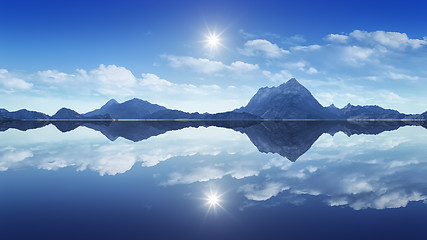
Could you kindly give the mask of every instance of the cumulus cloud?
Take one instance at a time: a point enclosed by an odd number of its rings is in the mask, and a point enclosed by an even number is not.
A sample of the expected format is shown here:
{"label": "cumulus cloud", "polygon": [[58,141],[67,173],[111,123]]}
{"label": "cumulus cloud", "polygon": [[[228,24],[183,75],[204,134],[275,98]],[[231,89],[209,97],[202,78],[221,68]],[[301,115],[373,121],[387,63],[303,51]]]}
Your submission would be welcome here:
{"label": "cumulus cloud", "polygon": [[36,73],[40,76],[41,80],[51,83],[59,83],[67,80],[70,78],[74,77],[76,75],[71,75],[61,72],[60,72],[57,70],[46,70],[44,71],[39,71]]}
{"label": "cumulus cloud", "polygon": [[294,51],[310,51],[317,50],[322,48],[321,46],[317,44],[312,44],[314,45],[302,46],[297,46],[291,47],[291,50]]}
{"label": "cumulus cloud", "polygon": [[178,94],[179,93],[188,93],[200,95],[204,95],[211,94],[217,92],[222,88],[215,84],[209,85],[204,85],[196,86],[192,84],[179,84],[173,83],[161,78],[154,74],[150,73],[142,73],[142,79],[140,79],[140,85],[153,91],[160,92],[165,92]]}
{"label": "cumulus cloud", "polygon": [[[201,84],[175,83],[162,78],[152,73],[143,73],[141,77],[137,77],[128,69],[124,67],[113,65],[106,65],[102,64],[94,69],[78,69],[74,72],[70,73],[61,72],[57,70],[49,70],[39,71],[34,74],[22,75],[26,79],[34,78],[36,85],[25,80],[16,77],[16,74],[8,72],[6,69],[0,69],[0,86],[3,86],[3,92],[10,92],[34,89],[36,93],[57,94],[59,89],[62,94],[71,94],[79,96],[99,96],[118,97],[135,96],[141,94],[145,94],[149,95],[153,92],[162,92],[177,95],[189,94],[206,96],[216,94],[223,89],[218,84]],[[234,62],[229,65],[205,59],[199,59],[188,57],[171,57],[173,64],[190,66],[193,68],[206,73],[213,71],[218,71],[221,69],[236,77],[244,76],[260,69],[257,64],[252,64],[239,61]],[[205,63],[208,67],[204,68]]]}
{"label": "cumulus cloud", "polygon": [[410,39],[406,33],[378,31],[371,32],[356,30],[348,35],[358,41],[363,42],[370,44],[381,45],[385,47],[397,49],[403,49],[407,47],[415,49],[420,47],[423,45],[427,44],[427,41],[419,39]]}
{"label": "cumulus cloud", "polygon": [[285,82],[293,77],[293,75],[289,72],[286,70],[281,70],[280,72],[274,73],[273,73],[269,71],[263,71],[262,73],[272,81],[281,83]]}
{"label": "cumulus cloud", "polygon": [[210,60],[205,58],[197,58],[186,56],[185,56],[163,55],[162,57],[166,58],[169,62],[172,67],[177,68],[183,67],[187,67],[191,69],[196,72],[199,72],[208,74],[218,72],[224,70],[226,67],[226,65],[219,61]]}
{"label": "cumulus cloud", "polygon": [[124,67],[120,67],[115,65],[111,65],[105,66],[104,64],[100,64],[98,68],[89,71],[87,74],[85,70],[79,70],[80,74],[85,77],[90,79],[94,79],[99,82],[103,85],[118,87],[127,87],[132,86],[136,83],[136,79],[132,72]]}
{"label": "cumulus cloud", "polygon": [[252,64],[240,61],[233,62],[229,65],[225,64],[220,61],[216,61],[203,58],[197,58],[186,56],[163,55],[162,57],[167,59],[172,67],[176,68],[185,67],[191,69],[192,71],[207,74],[217,73],[223,71],[229,71],[229,73],[238,75],[260,69],[257,64]]}
{"label": "cumulus cloud", "polygon": [[299,71],[304,72],[311,75],[314,74],[318,73],[317,69],[313,67],[309,66],[308,65],[306,62],[302,61],[298,61],[296,62],[286,62],[282,64],[285,68],[294,70],[298,70]]}
{"label": "cumulus cloud", "polygon": [[2,80],[2,84],[7,88],[11,89],[12,91],[15,90],[28,90],[32,88],[33,86],[33,84],[26,81],[22,79],[18,78],[12,78],[8,79]]}
{"label": "cumulus cloud", "polygon": [[317,69],[313,68],[314,67],[309,67],[307,71],[308,74],[314,74],[318,73]]}
{"label": "cumulus cloud", "polygon": [[244,48],[239,50],[240,53],[247,56],[262,56],[268,58],[280,58],[290,53],[288,52],[290,51],[280,48],[279,46],[268,41],[263,39],[255,39],[257,40],[252,40],[248,41],[244,44]]}
{"label": "cumulus cloud", "polygon": [[[395,89],[393,81],[406,81],[408,85],[420,89],[425,89],[427,76],[423,62],[427,61],[426,54],[426,40],[422,38],[418,39],[409,37],[406,33],[379,31],[368,32],[368,31],[355,30],[349,33],[330,34],[325,37],[326,43],[303,46],[295,46],[290,48],[291,52],[286,56],[286,62],[273,62],[272,64],[283,66],[286,71],[290,72],[298,79],[307,79],[306,83],[328,83],[333,79],[340,79],[336,85],[330,84],[327,89],[325,84],[317,89],[327,91],[331,94],[355,93],[359,95],[369,91],[374,91],[380,88],[388,88],[400,95],[405,92],[409,94],[407,89]],[[399,106],[389,106],[405,112],[417,112],[425,110],[414,109],[416,104],[411,106],[406,105],[410,100],[405,103],[401,100]],[[368,100],[363,102],[355,99],[359,104],[372,104],[385,103],[373,94]],[[351,99],[336,98],[334,103],[339,105],[348,103]],[[411,95],[421,96],[421,91],[414,89],[417,93]],[[356,86],[356,90],[363,87],[362,91],[355,91],[351,88]],[[386,97],[383,93],[380,97]],[[315,78],[311,75],[316,74]]]}
{"label": "cumulus cloud", "polygon": [[330,34],[327,36],[327,40],[334,42],[345,43],[346,43],[349,37],[350,36],[338,34]]}
{"label": "cumulus cloud", "polygon": [[355,64],[362,63],[367,60],[369,60],[369,58],[374,52],[374,50],[373,49],[356,46],[348,46],[344,48],[343,49],[343,56],[344,60],[352,64]]}
{"label": "cumulus cloud", "polygon": [[32,88],[33,87],[33,83],[24,80],[18,77],[11,73],[6,69],[0,69],[0,85],[4,86],[3,87],[3,90],[9,93],[10,93],[21,90],[28,90]]}
{"label": "cumulus cloud", "polygon": [[229,67],[230,70],[238,72],[247,72],[255,70],[258,70],[259,68],[258,64],[253,64],[247,63],[240,61],[235,61],[237,62],[233,62]]}

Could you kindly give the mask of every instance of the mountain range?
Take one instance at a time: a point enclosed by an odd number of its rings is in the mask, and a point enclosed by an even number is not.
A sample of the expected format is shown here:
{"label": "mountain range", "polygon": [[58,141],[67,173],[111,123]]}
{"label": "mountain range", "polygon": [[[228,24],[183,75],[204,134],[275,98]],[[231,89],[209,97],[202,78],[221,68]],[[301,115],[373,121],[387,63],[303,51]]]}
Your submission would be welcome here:
{"label": "mountain range", "polygon": [[80,121],[95,120],[134,119],[178,119],[201,120],[261,120],[272,119],[276,120],[285,119],[335,120],[358,119],[410,119],[423,120],[427,119],[427,112],[416,115],[410,115],[401,113],[395,110],[382,108],[378,106],[354,106],[350,104],[342,108],[338,108],[333,105],[324,108],[313,96],[308,89],[299,83],[296,79],[292,78],[285,83],[275,87],[268,87],[260,88],[247,105],[233,111],[214,114],[210,114],[190,113],[178,110],[174,110],[136,98],[120,103],[113,99],[110,100],[100,108],[83,114],[78,113],[72,109],[62,108],[51,117],[43,113],[23,109],[15,112],[10,112],[5,109],[0,109],[0,121],[21,120],[38,120],[49,121],[76,120]]}

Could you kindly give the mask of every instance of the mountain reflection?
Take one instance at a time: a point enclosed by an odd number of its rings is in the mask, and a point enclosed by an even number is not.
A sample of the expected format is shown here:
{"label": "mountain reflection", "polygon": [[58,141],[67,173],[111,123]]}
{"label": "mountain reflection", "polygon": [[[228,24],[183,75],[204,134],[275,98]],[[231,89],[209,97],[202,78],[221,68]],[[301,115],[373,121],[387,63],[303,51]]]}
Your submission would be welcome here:
{"label": "mountain reflection", "polygon": [[[426,153],[427,134],[418,122],[356,121],[215,121],[174,122],[160,121],[156,122],[53,122],[49,125],[45,122],[3,122],[0,126],[2,131],[12,128],[22,131],[8,131],[0,134],[0,173],[14,169],[33,168],[47,170],[59,170],[70,166],[78,171],[90,170],[98,173],[102,176],[122,174],[131,170],[148,172],[161,186],[185,185],[231,179],[229,187],[246,198],[241,210],[261,203],[275,204],[282,201],[298,204],[311,197],[320,197],[329,206],[348,206],[356,210],[370,208],[381,209],[403,207],[413,201],[425,201],[427,197],[425,174],[427,170]],[[131,169],[138,164],[144,168]],[[68,134],[62,134],[56,128]],[[40,128],[33,131],[23,131]]]}
{"label": "mountain reflection", "polygon": [[[250,140],[260,152],[267,153],[276,153],[294,162],[301,156],[308,151],[311,147],[322,134],[326,133],[333,135],[338,132],[342,132],[349,136],[356,134],[370,134],[375,135],[387,131],[395,130],[403,126],[412,125],[418,125],[426,128],[426,122],[392,121],[134,121],[92,122],[66,121],[51,122],[56,128],[62,132],[68,132],[82,126],[101,132],[104,136],[113,141],[120,137],[137,142],[172,131],[192,127],[196,128],[213,126],[231,129],[246,134]],[[51,123],[42,121],[13,121],[9,122],[0,122],[0,131],[5,131],[10,128],[26,131],[26,130],[44,127]]]}

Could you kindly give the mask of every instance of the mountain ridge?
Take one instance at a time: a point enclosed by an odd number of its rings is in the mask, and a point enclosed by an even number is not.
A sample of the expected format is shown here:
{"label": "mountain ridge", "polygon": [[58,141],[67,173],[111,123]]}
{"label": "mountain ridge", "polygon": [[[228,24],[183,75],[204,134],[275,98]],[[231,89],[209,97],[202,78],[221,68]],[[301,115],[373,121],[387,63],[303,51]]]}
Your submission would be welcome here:
{"label": "mountain ridge", "polygon": [[372,119],[423,120],[427,120],[427,111],[421,114],[413,114],[415,115],[404,114],[392,109],[385,109],[376,105],[356,106],[349,104],[342,108],[338,108],[332,104],[327,107],[323,107],[311,93],[310,91],[301,84],[294,77],[286,82],[276,87],[266,87],[260,88],[254,96],[249,101],[247,105],[232,111],[211,114],[207,113],[201,114],[197,112],[191,113],[172,109],[140,99],[136,98],[120,103],[114,99],[111,99],[98,109],[82,114],[68,108],[62,108],[51,117],[43,113],[23,109],[15,112],[10,112],[5,109],[0,109],[0,121],[23,120],[53,120],[57,121],[64,120],[88,120],[92,119],[97,120],[134,119],[177,119],[200,120],[281,120],[302,120],[306,119],[313,120],[341,120],[356,119],[365,120]]}

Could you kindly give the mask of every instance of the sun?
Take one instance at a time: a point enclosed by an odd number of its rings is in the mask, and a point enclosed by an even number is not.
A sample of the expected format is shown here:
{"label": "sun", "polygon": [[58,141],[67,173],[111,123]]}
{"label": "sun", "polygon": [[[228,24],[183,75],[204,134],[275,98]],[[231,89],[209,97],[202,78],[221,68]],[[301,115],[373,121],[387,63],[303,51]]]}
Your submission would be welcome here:
{"label": "sun", "polygon": [[207,38],[207,40],[208,46],[212,49],[217,48],[220,43],[220,39],[218,35],[214,34],[210,34]]}
{"label": "sun", "polygon": [[209,33],[206,37],[205,41],[208,48],[212,51],[216,49],[220,46],[222,46],[221,41],[220,34],[214,33]]}

